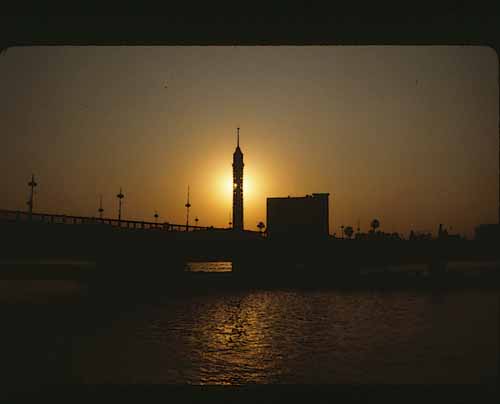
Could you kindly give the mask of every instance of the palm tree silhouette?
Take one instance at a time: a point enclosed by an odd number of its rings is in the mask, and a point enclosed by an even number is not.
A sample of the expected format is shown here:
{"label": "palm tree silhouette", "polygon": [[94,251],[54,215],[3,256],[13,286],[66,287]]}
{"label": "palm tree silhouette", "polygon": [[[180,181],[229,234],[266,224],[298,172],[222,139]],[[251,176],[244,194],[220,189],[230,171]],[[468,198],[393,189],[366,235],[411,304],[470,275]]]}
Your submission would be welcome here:
{"label": "palm tree silhouette", "polygon": [[373,232],[377,231],[375,230],[380,227],[380,223],[378,219],[374,219],[371,221],[371,225]]}
{"label": "palm tree silhouette", "polygon": [[347,226],[346,228],[345,226],[344,232],[348,238],[349,239],[351,239],[354,232],[353,228],[351,226]]}

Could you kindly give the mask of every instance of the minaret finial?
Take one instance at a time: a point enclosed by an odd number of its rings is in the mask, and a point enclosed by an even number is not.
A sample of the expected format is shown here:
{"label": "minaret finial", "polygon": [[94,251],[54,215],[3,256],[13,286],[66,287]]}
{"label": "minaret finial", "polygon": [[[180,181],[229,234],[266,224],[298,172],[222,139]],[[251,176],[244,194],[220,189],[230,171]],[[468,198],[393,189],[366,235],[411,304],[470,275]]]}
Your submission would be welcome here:
{"label": "minaret finial", "polygon": [[238,126],[237,131],[237,147],[239,147],[239,132],[240,128]]}

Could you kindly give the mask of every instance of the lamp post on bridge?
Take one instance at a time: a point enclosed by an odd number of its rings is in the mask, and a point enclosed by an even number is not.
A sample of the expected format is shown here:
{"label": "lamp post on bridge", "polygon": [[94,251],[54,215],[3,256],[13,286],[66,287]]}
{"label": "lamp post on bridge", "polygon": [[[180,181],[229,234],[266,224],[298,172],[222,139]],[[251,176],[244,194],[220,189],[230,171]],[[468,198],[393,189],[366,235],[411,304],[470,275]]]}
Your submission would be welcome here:
{"label": "lamp post on bridge", "polygon": [[102,195],[100,195],[100,203],[99,208],[98,210],[100,219],[102,219],[104,208],[103,210],[102,203]]}
{"label": "lamp post on bridge", "polygon": [[159,216],[157,212],[155,211],[154,217],[155,219],[155,224],[157,224],[158,218]]}
{"label": "lamp post on bridge", "polygon": [[123,192],[122,194],[122,189],[120,186],[120,191],[118,195],[117,193],[117,198],[119,199],[118,214],[118,221],[121,222],[121,214],[122,200],[124,197]]}
{"label": "lamp post on bridge", "polygon": [[32,176],[31,181],[27,184],[29,185],[31,189],[30,194],[30,198],[27,204],[29,207],[29,218],[31,221],[32,217],[33,208],[34,192],[34,187],[38,186],[37,185],[37,183],[35,181],[34,174],[32,174]]}
{"label": "lamp post on bridge", "polygon": [[189,209],[191,206],[191,205],[189,201],[189,186],[188,184],[187,200],[187,204],[186,202],[185,206],[187,210],[186,223],[186,231],[188,231],[189,225]]}

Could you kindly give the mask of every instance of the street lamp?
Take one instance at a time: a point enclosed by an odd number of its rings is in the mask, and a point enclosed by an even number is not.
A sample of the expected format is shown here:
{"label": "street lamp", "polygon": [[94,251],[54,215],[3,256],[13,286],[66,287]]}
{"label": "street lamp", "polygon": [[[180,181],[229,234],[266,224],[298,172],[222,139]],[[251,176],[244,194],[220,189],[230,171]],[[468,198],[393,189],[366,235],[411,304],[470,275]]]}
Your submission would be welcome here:
{"label": "street lamp", "polygon": [[102,195],[100,195],[100,203],[99,208],[98,210],[100,219],[102,219],[103,212],[104,210],[102,206]]}
{"label": "street lamp", "polygon": [[189,225],[189,209],[191,206],[190,202],[189,201],[189,186],[188,184],[187,200],[187,204],[186,202],[185,206],[187,210],[186,215],[186,231],[188,231]]}
{"label": "street lamp", "polygon": [[27,203],[29,207],[29,217],[31,221],[33,209],[34,189],[37,185],[34,178],[34,174],[32,174],[32,176],[31,180],[28,184],[30,187],[31,188],[30,197],[29,201]]}
{"label": "street lamp", "polygon": [[122,194],[122,189],[120,186],[120,191],[118,195],[117,193],[117,198],[119,199],[118,216],[118,220],[121,221],[121,212],[122,200],[124,197],[123,192]]}

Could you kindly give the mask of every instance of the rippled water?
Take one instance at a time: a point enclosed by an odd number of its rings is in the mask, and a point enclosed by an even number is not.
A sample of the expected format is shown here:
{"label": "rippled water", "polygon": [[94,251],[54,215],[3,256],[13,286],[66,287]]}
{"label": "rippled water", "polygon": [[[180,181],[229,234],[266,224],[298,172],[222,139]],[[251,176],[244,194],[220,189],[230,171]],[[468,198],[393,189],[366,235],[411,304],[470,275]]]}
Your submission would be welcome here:
{"label": "rippled water", "polygon": [[498,359],[498,296],[492,293],[465,292],[442,295],[402,293],[383,294],[377,293],[303,292],[283,290],[220,294],[174,299],[165,298],[162,303],[141,306],[91,336],[78,338],[72,361],[80,382],[232,384],[261,383],[472,383],[491,382],[497,373]]}
{"label": "rippled water", "polygon": [[[76,383],[179,383],[206,384],[295,383],[471,383],[492,382],[499,372],[499,292],[473,290],[444,293],[420,292],[393,292],[266,290],[211,292],[189,296],[164,296],[151,304],[115,303],[112,290],[104,304],[84,306],[84,295],[71,303],[47,300],[45,296],[55,292],[77,295],[77,284],[69,283],[63,287],[55,280],[36,291],[33,282],[21,288],[14,281],[4,281],[0,303],[2,326],[0,337],[0,353],[5,373],[3,380],[18,380],[22,388],[27,378],[61,381],[68,377]],[[227,264],[195,264],[190,270],[226,271],[231,267]]]}
{"label": "rippled water", "polygon": [[185,270],[189,272],[232,272],[232,262],[187,262]]}

